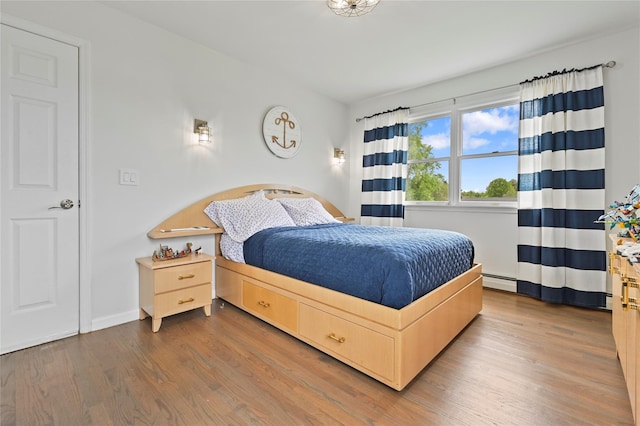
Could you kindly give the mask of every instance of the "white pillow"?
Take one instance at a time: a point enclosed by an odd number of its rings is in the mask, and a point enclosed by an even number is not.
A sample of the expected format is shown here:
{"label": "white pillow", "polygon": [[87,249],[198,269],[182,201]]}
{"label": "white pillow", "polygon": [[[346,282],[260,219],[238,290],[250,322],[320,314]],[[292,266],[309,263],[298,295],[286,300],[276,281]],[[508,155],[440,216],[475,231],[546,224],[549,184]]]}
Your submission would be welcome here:
{"label": "white pillow", "polygon": [[211,202],[204,210],[204,211],[217,226],[222,228],[222,224],[218,214],[218,208],[226,209],[232,205],[239,205],[248,202],[253,198],[258,199],[266,199],[262,190],[255,192],[252,194],[243,198],[218,201]]}
{"label": "white pillow", "polygon": [[302,226],[331,223],[338,223],[339,221],[332,216],[323,206],[319,201],[314,198],[277,198],[276,200],[281,204],[297,226]]}
{"label": "white pillow", "polygon": [[226,259],[240,263],[245,263],[244,256],[243,246],[244,242],[238,242],[231,239],[229,235],[225,233],[223,233],[220,240],[220,249],[223,256]]}
{"label": "white pillow", "polygon": [[259,191],[249,196],[237,199],[218,201],[213,201],[205,208],[204,212],[235,241],[239,242],[243,242],[256,233],[264,229],[281,226],[296,226],[291,218],[280,204],[274,200],[265,199],[263,191]]}
{"label": "white pillow", "polygon": [[209,204],[204,210],[204,212],[218,227],[222,228],[221,222],[217,212],[220,206],[224,206],[235,203],[239,203],[241,199],[242,200],[253,197],[261,199],[265,199],[264,192],[261,190],[255,192],[252,194],[243,198],[238,199],[234,199],[219,201],[214,201]]}

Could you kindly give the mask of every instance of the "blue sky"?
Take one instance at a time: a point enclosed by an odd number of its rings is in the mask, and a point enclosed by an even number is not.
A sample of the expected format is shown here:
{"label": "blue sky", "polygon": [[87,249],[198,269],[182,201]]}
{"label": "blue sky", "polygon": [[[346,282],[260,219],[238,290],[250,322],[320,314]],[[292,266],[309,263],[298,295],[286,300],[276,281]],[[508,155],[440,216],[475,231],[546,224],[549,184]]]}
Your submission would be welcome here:
{"label": "blue sky", "polygon": [[[488,109],[467,113],[462,116],[463,155],[483,154],[496,152],[517,151],[518,135],[519,105],[515,105]],[[517,178],[517,156],[474,159],[462,160],[462,175],[461,186],[463,191],[473,190],[479,192],[484,192],[487,186],[493,179],[501,177],[508,180]],[[451,141],[451,123],[450,116],[426,121],[428,125],[422,130],[422,142],[426,145],[431,145],[434,157],[450,157]],[[443,175],[447,176],[449,166],[443,163],[440,170]]]}

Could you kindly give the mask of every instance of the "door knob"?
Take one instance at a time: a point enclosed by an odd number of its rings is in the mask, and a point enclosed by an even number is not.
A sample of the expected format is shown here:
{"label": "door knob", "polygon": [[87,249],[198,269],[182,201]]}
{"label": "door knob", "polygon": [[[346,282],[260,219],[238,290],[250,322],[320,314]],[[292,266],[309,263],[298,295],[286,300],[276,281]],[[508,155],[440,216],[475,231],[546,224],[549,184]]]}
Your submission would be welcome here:
{"label": "door knob", "polygon": [[57,206],[49,207],[48,210],[55,209],[71,209],[74,205],[73,201],[69,199],[66,199],[61,201],[59,206]]}

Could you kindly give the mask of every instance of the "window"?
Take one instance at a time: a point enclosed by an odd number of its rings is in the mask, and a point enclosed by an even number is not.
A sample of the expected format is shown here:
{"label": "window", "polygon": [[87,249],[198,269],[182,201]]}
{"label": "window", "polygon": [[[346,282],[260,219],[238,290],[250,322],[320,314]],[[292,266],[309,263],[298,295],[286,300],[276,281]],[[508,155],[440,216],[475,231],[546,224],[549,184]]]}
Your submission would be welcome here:
{"label": "window", "polygon": [[409,124],[409,144],[406,200],[411,204],[425,204],[511,206],[515,205],[517,190],[517,164],[519,105],[516,94],[512,92],[493,99],[485,95],[484,100],[476,98],[473,104],[440,106],[432,105],[428,109],[412,112]]}

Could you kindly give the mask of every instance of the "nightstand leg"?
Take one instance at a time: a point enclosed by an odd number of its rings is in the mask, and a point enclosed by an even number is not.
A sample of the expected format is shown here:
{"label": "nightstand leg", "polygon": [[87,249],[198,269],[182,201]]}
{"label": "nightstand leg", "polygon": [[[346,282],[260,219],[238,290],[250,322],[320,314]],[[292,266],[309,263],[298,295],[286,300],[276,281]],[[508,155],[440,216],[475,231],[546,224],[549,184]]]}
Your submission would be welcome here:
{"label": "nightstand leg", "polygon": [[143,320],[149,315],[142,309],[140,309],[139,315],[139,319],[142,320]]}
{"label": "nightstand leg", "polygon": [[152,331],[155,332],[153,333],[158,332],[162,322],[162,318],[157,318],[159,319],[153,318],[152,319]]}
{"label": "nightstand leg", "polygon": [[211,314],[211,305],[207,305],[203,307],[204,312],[206,316],[210,316]]}

